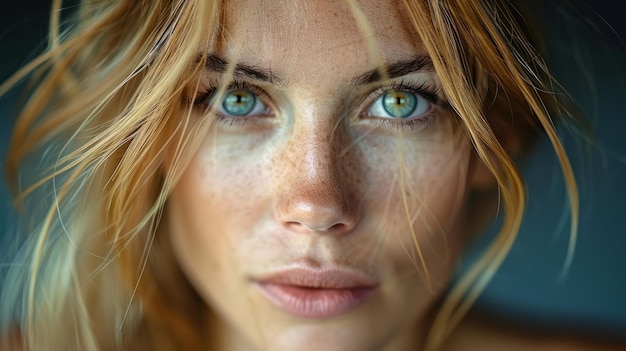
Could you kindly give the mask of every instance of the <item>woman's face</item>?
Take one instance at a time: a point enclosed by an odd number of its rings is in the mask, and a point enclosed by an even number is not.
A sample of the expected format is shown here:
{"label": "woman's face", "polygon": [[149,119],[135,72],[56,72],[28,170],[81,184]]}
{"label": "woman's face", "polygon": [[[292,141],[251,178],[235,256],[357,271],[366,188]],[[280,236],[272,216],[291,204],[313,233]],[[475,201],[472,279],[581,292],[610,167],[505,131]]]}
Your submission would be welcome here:
{"label": "woman's face", "polygon": [[[375,350],[405,347],[417,341],[424,330],[422,323],[426,313],[448,281],[463,236],[464,206],[469,187],[471,150],[444,100],[437,75],[429,63],[427,52],[395,1],[359,1],[374,36],[360,30],[346,1],[251,1],[227,8],[223,47],[207,51],[210,57],[194,107],[194,118],[201,119],[207,104],[212,103],[219,117],[167,202],[173,250],[186,276],[221,318],[224,334],[239,338],[261,350]],[[226,63],[234,64],[234,84],[221,97],[211,96],[211,88],[221,79]],[[375,52],[386,65],[389,79],[381,81]],[[368,39],[378,47],[368,46]]]}

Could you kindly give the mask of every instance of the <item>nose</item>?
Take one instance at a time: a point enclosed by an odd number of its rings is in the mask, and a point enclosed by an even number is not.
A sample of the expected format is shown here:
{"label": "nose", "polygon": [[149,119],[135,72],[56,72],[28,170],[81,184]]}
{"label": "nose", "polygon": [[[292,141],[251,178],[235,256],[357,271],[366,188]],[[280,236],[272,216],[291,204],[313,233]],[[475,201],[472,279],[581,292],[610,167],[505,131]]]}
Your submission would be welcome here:
{"label": "nose", "polygon": [[309,128],[309,132],[293,136],[284,153],[286,164],[280,182],[275,211],[275,217],[279,223],[293,232],[304,233],[313,232],[335,234],[343,234],[351,232],[356,226],[358,222],[358,209],[349,189],[351,185],[344,165],[340,164],[337,160],[338,148],[341,138],[337,135],[328,137],[329,133],[313,133]]}

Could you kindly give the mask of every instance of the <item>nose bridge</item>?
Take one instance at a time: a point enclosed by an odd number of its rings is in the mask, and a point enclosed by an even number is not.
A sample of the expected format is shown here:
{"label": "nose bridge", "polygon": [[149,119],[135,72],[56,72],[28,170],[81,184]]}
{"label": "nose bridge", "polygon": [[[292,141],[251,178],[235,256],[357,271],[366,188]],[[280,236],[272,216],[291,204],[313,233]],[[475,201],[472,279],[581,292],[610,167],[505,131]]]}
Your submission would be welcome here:
{"label": "nose bridge", "polygon": [[299,168],[298,174],[309,182],[327,183],[326,185],[340,186],[340,174],[343,170],[338,162],[338,158],[342,149],[348,144],[348,138],[345,126],[341,123],[339,107],[341,103],[335,96],[329,94],[313,99],[307,99],[301,103],[298,109],[299,113],[295,117],[294,126],[291,134],[289,152],[297,158],[295,164]]}
{"label": "nose bridge", "polygon": [[295,144],[293,150],[295,156],[300,157],[300,161],[295,163],[299,168],[298,172],[303,181],[310,183],[326,183],[326,186],[335,187],[338,180],[338,167],[336,158],[337,154],[333,152],[337,143],[336,136],[332,136],[332,132],[323,127],[308,131],[303,131],[294,137],[301,141]]}
{"label": "nose bridge", "polygon": [[290,140],[285,149],[284,155],[288,165],[285,169],[285,175],[277,198],[276,217],[281,223],[293,230],[304,232],[347,232],[355,226],[357,210],[352,204],[349,187],[342,164],[338,160],[338,156],[345,144],[346,138],[340,127],[336,129],[334,122],[330,119],[317,119],[312,118],[296,124],[290,135]]}

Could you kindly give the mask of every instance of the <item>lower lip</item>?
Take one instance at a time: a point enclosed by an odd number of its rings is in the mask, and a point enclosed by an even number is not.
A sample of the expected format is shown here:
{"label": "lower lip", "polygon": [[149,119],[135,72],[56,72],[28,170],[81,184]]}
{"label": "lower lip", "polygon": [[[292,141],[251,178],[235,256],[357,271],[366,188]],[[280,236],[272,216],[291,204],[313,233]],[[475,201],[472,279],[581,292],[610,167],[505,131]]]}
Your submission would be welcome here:
{"label": "lower lip", "polygon": [[288,313],[299,317],[310,318],[326,318],[336,316],[347,312],[362,304],[375,291],[374,287],[339,289],[325,289],[307,288],[291,285],[264,283],[258,283],[257,286],[265,297],[274,305],[280,309]]}

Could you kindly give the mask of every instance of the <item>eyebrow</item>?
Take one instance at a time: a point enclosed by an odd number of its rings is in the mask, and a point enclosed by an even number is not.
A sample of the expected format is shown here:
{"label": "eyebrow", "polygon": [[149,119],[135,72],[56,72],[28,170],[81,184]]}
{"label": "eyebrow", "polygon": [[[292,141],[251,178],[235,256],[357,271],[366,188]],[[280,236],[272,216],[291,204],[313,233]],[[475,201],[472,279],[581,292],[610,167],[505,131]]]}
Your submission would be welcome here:
{"label": "eyebrow", "polygon": [[[424,70],[433,71],[433,64],[431,58],[427,55],[419,55],[411,59],[398,61],[384,65],[382,69],[386,74],[387,78],[391,79],[399,77]],[[270,69],[263,68],[253,65],[239,63],[235,65],[233,73],[236,76],[242,76],[256,80],[285,86],[287,84],[282,80]],[[225,73],[229,64],[226,59],[216,54],[208,54],[206,57],[205,69],[219,73]],[[365,85],[377,82],[381,80],[381,68],[375,68],[355,77],[351,80],[354,85]]]}
{"label": "eyebrow", "polygon": [[[285,84],[278,76],[273,73],[271,69],[266,69],[253,65],[239,63],[235,65],[233,73],[236,76],[243,76],[255,80],[272,83],[272,84],[285,85]],[[219,73],[225,73],[229,64],[227,60],[220,56],[215,54],[210,54],[206,56],[205,69]]]}
{"label": "eyebrow", "polygon": [[374,83],[382,80],[381,71],[386,72],[386,78],[391,79],[418,72],[424,70],[433,71],[433,64],[431,58],[427,55],[420,55],[408,60],[397,61],[387,64],[381,68],[376,68],[357,76],[352,79],[353,85],[364,85]]}

